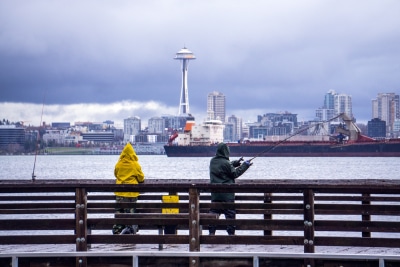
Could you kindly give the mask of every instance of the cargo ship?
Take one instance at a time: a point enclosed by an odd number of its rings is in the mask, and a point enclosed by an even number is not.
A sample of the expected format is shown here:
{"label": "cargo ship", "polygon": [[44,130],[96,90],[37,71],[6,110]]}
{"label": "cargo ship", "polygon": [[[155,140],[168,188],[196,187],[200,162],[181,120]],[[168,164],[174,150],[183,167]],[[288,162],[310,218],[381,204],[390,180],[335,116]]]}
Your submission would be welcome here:
{"label": "cargo ship", "polygon": [[[311,127],[316,127],[317,124],[302,129],[289,136],[280,136],[270,137],[270,140],[246,140],[238,142],[227,143],[230,149],[230,156],[233,157],[340,157],[400,157],[400,138],[391,139],[377,140],[361,134],[361,130],[358,127],[349,117],[344,114],[338,116],[344,121],[336,129],[334,135],[304,136],[299,134]],[[212,120],[207,121],[200,125],[195,125],[194,121],[188,121],[183,132],[173,134],[170,138],[168,144],[164,146],[165,152],[168,157],[211,157],[215,155],[217,144],[223,141],[223,131],[224,127],[221,121]],[[329,121],[320,124],[329,123]]]}

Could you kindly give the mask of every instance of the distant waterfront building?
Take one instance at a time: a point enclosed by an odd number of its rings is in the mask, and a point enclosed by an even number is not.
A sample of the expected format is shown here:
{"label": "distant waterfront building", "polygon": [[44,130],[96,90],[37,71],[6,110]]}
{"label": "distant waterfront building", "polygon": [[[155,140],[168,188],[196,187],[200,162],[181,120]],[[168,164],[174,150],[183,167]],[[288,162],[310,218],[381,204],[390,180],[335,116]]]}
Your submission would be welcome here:
{"label": "distant waterfront building", "polygon": [[224,141],[227,142],[237,141],[235,137],[234,139],[234,125],[231,123],[227,122],[226,124],[225,122],[224,135]]}
{"label": "distant waterfront building", "polygon": [[298,126],[297,118],[297,114],[293,114],[289,112],[282,113],[269,113],[262,115],[257,115],[257,122],[252,124],[248,124],[249,128],[249,138],[260,140],[264,139],[266,135],[267,136],[280,136],[292,134]]}
{"label": "distant waterfront building", "polygon": [[285,112],[283,113],[267,113],[261,116],[259,115],[257,121],[262,123],[262,125],[266,125],[275,126],[284,122],[292,122],[294,127],[298,127],[297,116],[297,114],[293,114],[289,112]]}
{"label": "distant waterfront building", "polygon": [[0,148],[9,150],[10,151],[18,151],[23,149],[24,148],[25,138],[25,129],[21,127],[17,127],[14,125],[0,125]]}
{"label": "distant waterfront building", "polygon": [[395,120],[393,127],[393,137],[396,138],[400,138],[400,120]]}
{"label": "distant waterfront building", "polygon": [[52,128],[63,129],[67,129],[71,127],[70,122],[52,122],[51,125]]}
{"label": "distant waterfront building", "polygon": [[190,113],[189,103],[188,86],[187,77],[189,61],[192,60],[196,59],[196,58],[192,52],[190,51],[185,47],[176,53],[175,60],[180,60],[181,62],[182,76],[182,84],[181,91],[179,108],[178,115],[186,115]]}
{"label": "distant waterfront building", "polygon": [[316,118],[320,121],[327,121],[336,116],[336,113],[334,109],[317,109],[316,112]]}
{"label": "distant waterfront building", "polygon": [[[56,144],[63,144],[65,139],[66,133],[64,133],[64,130],[51,130],[47,129],[45,133],[44,133],[42,137],[44,143],[45,142],[47,144],[51,143]],[[56,128],[58,127],[53,127],[53,123],[52,125],[52,128]]]}
{"label": "distant waterfront building", "polygon": [[350,95],[344,94],[336,94],[334,99],[334,103],[336,115],[338,115],[344,113],[350,117],[350,118],[354,118],[352,111],[352,99]]}
{"label": "distant waterfront building", "polygon": [[126,119],[124,119],[124,139],[125,141],[129,141],[131,137],[132,136],[137,135],[141,130],[141,120],[139,117],[135,116],[134,117],[130,117]]}
{"label": "distant waterfront building", "polygon": [[219,120],[224,123],[225,122],[226,106],[226,100],[225,95],[219,92],[215,91],[213,92],[208,94],[207,101],[207,118],[210,120]]}
{"label": "distant waterfront building", "polygon": [[112,132],[91,132],[87,133],[82,133],[82,140],[85,141],[90,141],[94,143],[110,143],[114,141],[114,133]]}
{"label": "distant waterfront building", "polygon": [[165,121],[163,118],[159,117],[153,117],[148,120],[148,132],[151,133],[161,134],[164,133],[166,127],[165,126]]}
{"label": "distant waterfront building", "polygon": [[368,136],[371,137],[375,138],[380,137],[386,137],[386,122],[378,118],[373,118],[375,119],[370,120],[367,125],[368,129]]}
{"label": "distant waterfront building", "polygon": [[333,90],[329,90],[325,95],[324,100],[324,104],[323,108],[328,109],[334,109],[335,107],[335,98],[336,92]]}
{"label": "distant waterfront building", "polygon": [[394,93],[378,93],[377,98],[372,100],[372,118],[378,118],[386,122],[386,134],[392,134],[393,130],[394,123],[396,119],[400,119],[399,97],[400,96]]}
{"label": "distant waterfront building", "polygon": [[[338,94],[333,90],[329,90],[324,97],[324,103],[322,107],[316,110],[316,118],[320,121],[327,121],[340,114],[343,113],[347,114],[349,117],[353,118],[352,107],[352,99],[350,95],[344,94]],[[334,121],[338,121],[338,119]]]}
{"label": "distant waterfront building", "polygon": [[322,107],[316,110],[316,118],[320,121],[325,121],[329,120],[335,116],[336,115],[335,106],[335,97],[336,93],[334,90],[330,90],[325,94],[324,99],[324,103]]}
{"label": "distant waterfront building", "polygon": [[243,130],[242,119],[239,117],[235,117],[237,116],[233,115],[229,117],[228,118],[228,123],[231,124],[232,124],[233,130],[232,137],[232,141],[237,141],[242,139],[243,137]]}

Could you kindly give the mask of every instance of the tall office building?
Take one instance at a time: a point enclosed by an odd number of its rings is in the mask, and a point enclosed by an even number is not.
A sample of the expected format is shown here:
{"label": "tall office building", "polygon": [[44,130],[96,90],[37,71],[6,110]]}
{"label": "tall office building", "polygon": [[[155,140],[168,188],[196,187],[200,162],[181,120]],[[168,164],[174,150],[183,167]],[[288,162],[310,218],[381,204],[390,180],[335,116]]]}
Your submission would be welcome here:
{"label": "tall office building", "polygon": [[225,123],[226,105],[225,95],[219,92],[214,91],[214,92],[208,94],[207,101],[207,118],[213,120],[219,120]]}
{"label": "tall office building", "polygon": [[182,77],[182,86],[181,91],[179,108],[178,115],[187,115],[190,113],[189,102],[188,87],[187,78],[187,74],[188,70],[189,60],[193,60],[196,59],[196,58],[192,52],[190,51],[185,47],[183,48],[177,52],[175,58],[173,59],[179,60],[181,61]]}
{"label": "tall office building", "polygon": [[130,117],[126,119],[124,119],[124,140],[127,141],[132,140],[132,136],[138,135],[141,130],[141,120],[139,117],[135,116],[136,117]]}
{"label": "tall office building", "polygon": [[321,121],[327,121],[340,114],[343,113],[347,114],[349,117],[353,118],[352,107],[352,101],[351,96],[344,94],[338,94],[333,90],[329,90],[324,97],[324,103],[322,107],[316,110],[316,118]]}
{"label": "tall office building", "polygon": [[228,123],[232,125],[232,140],[230,141],[234,141],[241,140],[243,136],[243,132],[242,119],[239,117],[235,117],[237,116],[233,115],[229,117],[228,118]]}
{"label": "tall office building", "polygon": [[159,117],[153,117],[148,120],[148,132],[151,133],[160,134],[164,133],[166,127],[165,126],[165,121],[163,118]]}
{"label": "tall office building", "polygon": [[350,95],[342,94],[336,94],[334,97],[334,108],[337,116],[338,114],[344,113],[350,117],[351,118],[355,118],[353,117],[352,108],[352,99]]}
{"label": "tall office building", "polygon": [[334,102],[336,93],[334,90],[330,90],[325,94],[324,98],[324,102],[322,107],[316,110],[316,118],[320,121],[325,121],[329,120],[335,116],[336,115]]}
{"label": "tall office building", "polygon": [[378,93],[377,98],[372,100],[372,118],[378,118],[381,120],[386,122],[386,132],[390,135],[393,131],[393,127],[396,120],[400,120],[399,97],[400,96],[393,93]]}
{"label": "tall office building", "polygon": [[323,108],[328,109],[334,109],[335,105],[334,104],[336,92],[333,90],[329,90],[325,95]]}

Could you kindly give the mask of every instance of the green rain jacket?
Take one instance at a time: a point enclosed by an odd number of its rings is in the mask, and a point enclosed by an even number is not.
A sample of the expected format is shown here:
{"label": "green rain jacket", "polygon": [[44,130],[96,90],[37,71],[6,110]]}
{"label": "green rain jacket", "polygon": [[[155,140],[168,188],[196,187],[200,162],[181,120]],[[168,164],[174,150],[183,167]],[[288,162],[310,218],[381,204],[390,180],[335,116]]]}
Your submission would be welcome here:
{"label": "green rain jacket", "polygon": [[[120,155],[119,159],[115,166],[114,173],[116,180],[116,184],[136,184],[144,182],[144,174],[139,163],[138,162],[138,158],[131,144],[127,143]],[[138,197],[140,193],[136,192],[115,192],[115,195],[125,197]]]}
{"label": "green rain jacket", "polygon": [[[216,155],[211,159],[209,168],[210,174],[210,184],[231,184],[235,183],[235,179],[242,175],[249,167],[248,165],[244,163],[240,165],[240,162],[238,160],[232,161],[229,160],[230,151],[228,146],[224,143],[219,143],[217,147]],[[233,201],[235,197],[235,193],[212,193],[211,195],[212,201]]]}

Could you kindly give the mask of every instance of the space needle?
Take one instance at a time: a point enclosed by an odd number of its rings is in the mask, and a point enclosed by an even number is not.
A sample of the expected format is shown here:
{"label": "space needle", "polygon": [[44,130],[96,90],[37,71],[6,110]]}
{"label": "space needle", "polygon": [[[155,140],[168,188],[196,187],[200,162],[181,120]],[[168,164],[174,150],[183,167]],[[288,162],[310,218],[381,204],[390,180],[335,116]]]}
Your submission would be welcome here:
{"label": "space needle", "polygon": [[188,115],[190,111],[189,110],[189,98],[188,93],[187,78],[187,74],[188,70],[189,60],[193,60],[196,59],[196,58],[192,52],[185,47],[181,49],[181,50],[177,52],[175,58],[173,59],[179,60],[181,61],[182,73],[182,85],[180,98],[180,102],[178,115]]}

